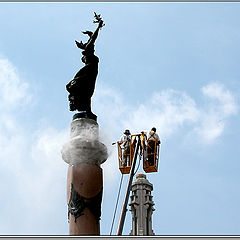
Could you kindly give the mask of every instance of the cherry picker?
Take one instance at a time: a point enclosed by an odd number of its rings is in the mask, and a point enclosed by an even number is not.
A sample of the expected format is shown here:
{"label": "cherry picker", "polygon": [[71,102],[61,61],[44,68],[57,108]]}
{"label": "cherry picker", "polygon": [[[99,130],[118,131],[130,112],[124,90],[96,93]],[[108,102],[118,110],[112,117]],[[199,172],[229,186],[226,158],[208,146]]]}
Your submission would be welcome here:
{"label": "cherry picker", "polygon": [[123,141],[117,141],[118,155],[119,169],[122,174],[129,174],[129,178],[126,192],[122,208],[118,225],[117,234],[115,235],[122,235],[123,227],[125,219],[127,209],[127,205],[130,193],[130,191],[134,174],[138,154],[143,161],[143,168],[146,173],[156,172],[158,171],[159,157],[160,139],[147,139],[146,135],[143,131],[139,134],[131,135],[131,137],[128,141],[129,150],[124,152],[124,148],[125,142]]}

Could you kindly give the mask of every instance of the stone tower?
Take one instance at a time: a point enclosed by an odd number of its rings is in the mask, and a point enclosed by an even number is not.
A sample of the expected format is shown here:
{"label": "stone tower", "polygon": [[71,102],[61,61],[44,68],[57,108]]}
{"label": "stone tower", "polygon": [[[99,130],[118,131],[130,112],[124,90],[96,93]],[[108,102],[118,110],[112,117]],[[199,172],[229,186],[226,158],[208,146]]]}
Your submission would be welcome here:
{"label": "stone tower", "polygon": [[135,181],[133,183],[131,188],[132,194],[130,197],[130,204],[129,204],[131,208],[130,210],[132,214],[132,229],[130,235],[135,235],[139,236],[148,235],[155,235],[152,228],[152,214],[155,209],[153,208],[154,204],[153,200],[152,199],[151,191],[153,190],[153,185],[146,179],[146,175],[144,174],[138,174],[136,177]]}

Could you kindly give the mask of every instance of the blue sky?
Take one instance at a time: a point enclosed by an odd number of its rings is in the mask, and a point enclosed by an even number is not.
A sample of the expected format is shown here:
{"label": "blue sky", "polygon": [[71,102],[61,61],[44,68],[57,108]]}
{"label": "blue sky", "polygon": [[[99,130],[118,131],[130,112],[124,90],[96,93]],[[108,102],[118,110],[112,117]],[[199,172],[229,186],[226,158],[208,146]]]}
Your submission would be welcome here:
{"label": "blue sky", "polygon": [[[109,148],[110,157],[102,166],[104,173],[104,192],[102,208],[101,235],[109,235],[118,188],[121,175],[118,170],[116,150],[110,143],[119,139],[125,128],[130,129],[132,133],[150,129],[155,126],[162,141],[159,172],[146,175],[154,187],[153,196],[156,210],[153,215],[153,228],[156,235],[193,234],[240,234],[239,152],[240,130],[239,123],[240,59],[240,3],[162,3],[0,3],[0,113],[0,187],[1,191],[0,206],[0,234],[25,234],[68,235],[66,188],[67,165],[61,158],[61,147],[69,138],[70,123],[73,113],[69,112],[65,86],[83,65],[80,60],[81,53],[74,44],[74,40],[88,40],[80,31],[87,30],[94,30],[96,26],[92,23],[94,11],[101,14],[106,25],[100,32],[96,44],[96,55],[100,58],[99,71],[92,107],[93,111],[98,117],[102,139]],[[123,234],[129,235],[131,227],[131,216],[128,210]],[[121,206],[119,206],[117,216],[118,221]],[[117,225],[116,220],[113,232],[115,234]],[[123,201],[124,190],[119,201]],[[128,182],[125,176],[123,186]],[[140,167],[138,173],[144,172]]]}

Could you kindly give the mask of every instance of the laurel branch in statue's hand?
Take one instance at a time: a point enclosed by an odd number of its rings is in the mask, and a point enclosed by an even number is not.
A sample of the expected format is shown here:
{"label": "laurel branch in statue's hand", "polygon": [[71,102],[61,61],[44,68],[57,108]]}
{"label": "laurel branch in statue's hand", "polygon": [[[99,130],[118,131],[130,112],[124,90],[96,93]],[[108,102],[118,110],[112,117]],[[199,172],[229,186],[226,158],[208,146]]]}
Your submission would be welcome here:
{"label": "laurel branch in statue's hand", "polygon": [[97,23],[100,25],[97,27],[102,28],[104,25],[105,27],[105,25],[102,19],[100,14],[96,14],[94,11],[94,18],[97,19],[93,21],[93,23]]}

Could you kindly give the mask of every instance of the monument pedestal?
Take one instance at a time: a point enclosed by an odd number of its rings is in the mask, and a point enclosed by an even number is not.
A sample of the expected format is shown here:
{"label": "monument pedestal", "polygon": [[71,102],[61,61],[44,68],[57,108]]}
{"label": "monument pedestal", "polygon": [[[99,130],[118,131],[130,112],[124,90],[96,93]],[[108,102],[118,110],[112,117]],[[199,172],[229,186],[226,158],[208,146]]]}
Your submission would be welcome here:
{"label": "monument pedestal", "polygon": [[98,141],[98,124],[92,119],[79,118],[72,121],[71,126],[70,141],[65,144],[62,149],[62,159],[69,164],[67,182],[67,197],[68,207],[69,229],[69,235],[100,235],[100,224],[99,224],[101,213],[101,206],[103,186],[103,181],[102,170],[100,166],[103,162],[105,162],[108,156],[106,146],[102,143]]}

